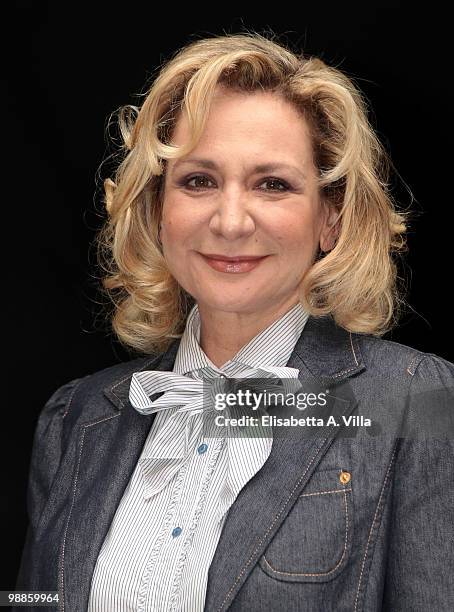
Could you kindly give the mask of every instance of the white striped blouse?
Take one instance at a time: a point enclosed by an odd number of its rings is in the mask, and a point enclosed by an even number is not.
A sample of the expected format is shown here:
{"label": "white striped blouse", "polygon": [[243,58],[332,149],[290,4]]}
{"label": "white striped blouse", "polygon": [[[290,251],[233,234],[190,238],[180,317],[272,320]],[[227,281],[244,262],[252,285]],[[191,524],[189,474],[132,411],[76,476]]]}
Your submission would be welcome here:
{"label": "white striped blouse", "polygon": [[[157,444],[158,434],[165,430],[178,407],[157,412],[138,462],[118,507],[111,525],[99,552],[91,584],[88,612],[203,612],[205,601],[208,573],[228,511],[240,491],[265,463],[271,450],[272,438],[208,438],[205,430],[200,436],[189,459],[172,475],[172,464],[181,444],[181,434],[168,436],[165,448]],[[176,357],[173,372],[193,378],[227,376],[241,376],[244,370],[266,366],[285,366],[309,316],[298,302],[286,313],[257,335],[219,369],[200,348],[200,319],[197,303],[190,312]],[[147,393],[146,379],[143,383],[143,392]]]}

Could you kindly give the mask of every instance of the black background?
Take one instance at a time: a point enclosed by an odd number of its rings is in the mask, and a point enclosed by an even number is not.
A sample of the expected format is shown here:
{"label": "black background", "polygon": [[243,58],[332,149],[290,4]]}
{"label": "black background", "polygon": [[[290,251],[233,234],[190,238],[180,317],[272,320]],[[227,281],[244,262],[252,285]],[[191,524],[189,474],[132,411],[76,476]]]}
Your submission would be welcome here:
{"label": "black background", "polygon": [[136,104],[159,65],[181,46],[196,38],[251,29],[264,33],[271,28],[283,42],[320,57],[351,75],[370,102],[370,119],[400,174],[395,178],[394,196],[404,208],[411,204],[417,215],[410,229],[408,262],[401,272],[408,278],[410,307],[399,328],[385,337],[454,361],[450,302],[452,233],[451,142],[449,131],[452,105],[450,35],[444,28],[447,18],[434,3],[418,7],[413,3],[304,3],[291,9],[279,2],[267,12],[231,8],[224,13],[194,5],[183,10],[173,3],[158,9],[155,3],[127,3],[116,8],[110,3],[14,3],[3,16],[2,55],[7,87],[3,114],[2,244],[3,248],[4,316],[3,447],[6,451],[2,471],[3,568],[0,589],[13,589],[26,528],[25,496],[33,432],[39,412],[52,391],[65,382],[128,358],[128,354],[109,335],[97,299],[93,249],[88,248],[103,218],[100,200],[101,177],[109,175],[109,164],[100,165],[112,150],[105,137],[108,116],[124,103]]}

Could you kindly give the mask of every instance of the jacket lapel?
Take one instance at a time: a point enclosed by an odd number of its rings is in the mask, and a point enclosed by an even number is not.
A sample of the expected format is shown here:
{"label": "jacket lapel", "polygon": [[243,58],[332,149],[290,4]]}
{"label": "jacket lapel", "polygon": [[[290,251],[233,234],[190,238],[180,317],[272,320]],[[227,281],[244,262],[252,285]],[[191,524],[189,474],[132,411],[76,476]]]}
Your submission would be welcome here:
{"label": "jacket lapel", "polygon": [[[154,415],[141,415],[129,403],[128,397],[131,374],[139,369],[172,370],[180,340],[176,339],[164,354],[146,362],[139,368],[131,369],[131,373],[104,390],[104,394],[110,401],[104,413],[91,422],[81,424],[78,445],[78,461],[72,485],[73,496],[60,551],[59,573],[62,602],[68,611],[87,609],[92,577],[99,552],[126,487],[134,470],[154,419]],[[264,466],[240,493],[228,513],[209,573],[205,610],[226,610],[285,518],[316,467],[334,439],[335,433],[330,437],[295,439],[274,438],[270,456]],[[287,364],[300,370],[299,379],[302,383],[323,378],[340,382],[364,369],[357,338],[335,324],[331,316],[318,318],[310,316]],[[242,530],[239,538],[239,525],[250,525],[246,539]],[[353,410],[353,402],[347,410]]]}

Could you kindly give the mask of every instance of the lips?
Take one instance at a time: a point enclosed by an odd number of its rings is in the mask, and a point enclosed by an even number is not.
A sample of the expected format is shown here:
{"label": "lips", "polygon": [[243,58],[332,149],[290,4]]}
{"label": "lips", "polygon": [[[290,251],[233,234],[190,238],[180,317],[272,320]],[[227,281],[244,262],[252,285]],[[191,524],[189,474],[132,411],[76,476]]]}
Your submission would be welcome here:
{"label": "lips", "polygon": [[228,257],[217,254],[204,254],[200,253],[203,259],[210,267],[219,272],[231,274],[237,274],[249,272],[261,264],[269,256],[242,256]]}
{"label": "lips", "polygon": [[255,256],[251,255],[231,256],[225,256],[218,254],[213,254],[209,253],[207,254],[202,254],[203,256],[214,260],[230,262],[254,261],[262,259],[267,255],[260,256],[260,255]]}

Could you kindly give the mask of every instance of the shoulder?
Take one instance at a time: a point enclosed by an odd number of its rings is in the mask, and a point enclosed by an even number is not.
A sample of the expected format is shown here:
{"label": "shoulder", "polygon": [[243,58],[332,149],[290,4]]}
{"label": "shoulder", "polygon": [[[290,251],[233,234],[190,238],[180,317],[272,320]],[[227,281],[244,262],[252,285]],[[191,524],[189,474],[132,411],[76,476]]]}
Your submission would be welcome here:
{"label": "shoulder", "polygon": [[[369,409],[383,430],[395,432],[406,441],[401,443],[403,448],[425,449],[436,444],[438,449],[448,449],[451,454],[454,441],[454,363],[434,353],[425,352],[397,342],[368,335],[353,334],[352,347],[357,342],[360,358],[364,367],[357,382],[351,380],[356,394],[364,400],[365,410]],[[441,440],[435,443],[436,437]]]}
{"label": "shoulder", "polygon": [[86,420],[96,419],[104,414],[111,407],[111,403],[105,394],[105,390],[128,380],[134,372],[148,367],[159,360],[162,354],[157,354],[136,358],[107,367],[81,377],[72,379],[56,389],[47,401],[39,415],[37,429],[44,432],[51,423],[60,423],[60,427],[71,428],[81,419]]}
{"label": "shoulder", "polygon": [[366,367],[369,371],[384,375],[392,373],[401,374],[407,377],[416,377],[426,381],[442,380],[454,382],[454,363],[436,354],[422,351],[410,346],[386,339],[380,338],[367,334],[351,334],[355,341],[352,347],[357,346]]}
{"label": "shoulder", "polygon": [[129,379],[134,372],[153,366],[154,363],[158,362],[162,354],[154,354],[125,361],[102,369],[70,382],[65,385],[70,387],[77,386],[77,397],[89,403],[93,399],[97,397],[106,389],[114,387]]}
{"label": "shoulder", "polygon": [[136,358],[129,361],[122,362],[99,370],[78,378],[73,379],[56,389],[50,398],[48,403],[55,405],[59,405],[60,409],[64,409],[68,402],[76,392],[88,398],[106,387],[110,386],[130,376],[134,372],[146,366],[148,362],[151,363],[157,359],[160,355],[148,355],[150,356]]}
{"label": "shoulder", "polygon": [[437,436],[454,438],[454,363],[434,353],[428,353],[393,341],[364,336],[362,340],[362,357],[365,365],[364,382],[361,387],[369,398],[384,398],[384,417],[387,424],[390,416],[402,415],[402,436],[410,438],[430,438],[432,442]]}

